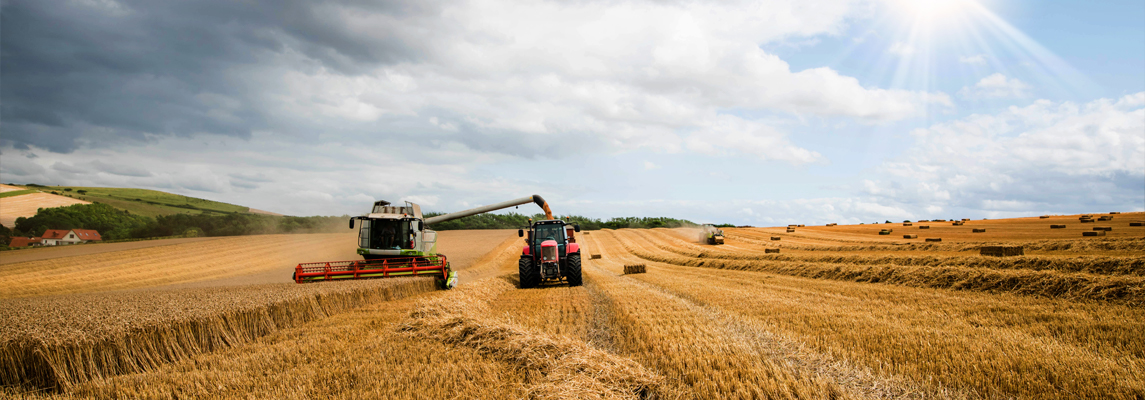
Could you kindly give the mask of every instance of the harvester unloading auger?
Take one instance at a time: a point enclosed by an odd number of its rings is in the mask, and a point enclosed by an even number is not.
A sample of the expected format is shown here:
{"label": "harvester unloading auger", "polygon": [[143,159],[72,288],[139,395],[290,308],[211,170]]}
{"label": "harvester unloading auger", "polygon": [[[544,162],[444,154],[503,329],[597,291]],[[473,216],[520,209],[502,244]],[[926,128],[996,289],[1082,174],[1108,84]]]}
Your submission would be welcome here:
{"label": "harvester unloading auger", "polygon": [[436,243],[437,233],[426,227],[432,224],[530,203],[535,203],[543,209],[548,220],[553,219],[549,206],[538,194],[504,202],[424,219],[420,206],[407,200],[404,206],[391,206],[389,202],[381,200],[375,202],[369,214],[350,218],[349,225],[353,230],[356,220],[360,222],[357,251],[365,260],[302,263],[297,266],[292,278],[298,283],[317,281],[395,277],[404,276],[435,276],[440,287],[447,289],[454,287],[457,282],[456,272],[452,271],[446,256],[437,252]]}

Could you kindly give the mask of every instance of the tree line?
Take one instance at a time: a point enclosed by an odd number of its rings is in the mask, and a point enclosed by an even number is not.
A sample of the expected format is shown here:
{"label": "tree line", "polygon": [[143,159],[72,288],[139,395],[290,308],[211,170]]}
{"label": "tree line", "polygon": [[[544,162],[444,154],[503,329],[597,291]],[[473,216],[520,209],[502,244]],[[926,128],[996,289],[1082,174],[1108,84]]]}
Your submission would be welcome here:
{"label": "tree line", "polygon": [[98,231],[104,240],[116,240],[179,236],[187,237],[204,236],[227,236],[282,233],[309,233],[345,231],[348,216],[334,217],[317,216],[307,217],[278,216],[238,213],[222,215],[192,214],[177,214],[153,217],[138,215],[100,203],[93,203],[41,209],[31,218],[21,217],[16,220],[14,229],[0,226],[0,244],[8,244],[11,237],[40,237],[49,229],[89,229]]}
{"label": "tree line", "polygon": [[[48,229],[89,229],[98,231],[104,240],[140,239],[162,237],[230,236],[283,233],[313,233],[346,231],[349,216],[321,216],[301,217],[235,213],[223,215],[193,214],[177,214],[153,217],[134,214],[102,203],[94,203],[40,209],[35,216],[17,218],[14,230],[0,225],[0,248],[14,237],[40,237]],[[515,229],[528,226],[530,217],[534,221],[544,219],[544,214],[524,215],[510,212],[509,214],[481,214],[435,224],[429,228],[437,230],[490,229]],[[602,220],[579,216],[562,217],[568,222],[579,224],[582,230],[637,228],[670,228],[696,226],[691,221],[664,217],[621,217]],[[444,214],[430,211],[425,218]]]}
{"label": "tree line", "polygon": [[[530,216],[514,213],[506,214],[480,214],[449,221],[432,224],[431,228],[435,230],[488,229],[516,229],[528,226],[530,217],[533,221],[546,219],[543,213]],[[663,217],[617,217],[606,220],[596,219],[580,216],[561,217],[568,222],[579,224],[582,230],[616,229],[629,228],[639,229],[656,228],[672,228],[692,226],[697,226],[692,221]],[[445,214],[437,212],[430,212],[423,215],[428,218]]]}

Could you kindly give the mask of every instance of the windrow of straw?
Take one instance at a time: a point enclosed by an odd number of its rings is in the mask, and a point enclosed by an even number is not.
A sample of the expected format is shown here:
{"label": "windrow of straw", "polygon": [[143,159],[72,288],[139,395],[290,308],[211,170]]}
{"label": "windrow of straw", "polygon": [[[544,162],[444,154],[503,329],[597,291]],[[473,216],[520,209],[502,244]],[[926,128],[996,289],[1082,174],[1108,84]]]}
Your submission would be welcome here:
{"label": "windrow of straw", "polygon": [[[730,260],[823,263],[829,264],[927,266],[941,268],[976,268],[1013,270],[1022,269],[1040,271],[1044,270],[1105,275],[1128,275],[1145,276],[1145,256],[1026,256],[1018,258],[1000,258],[977,255],[955,256],[931,255],[879,255],[842,254],[838,255],[818,254],[777,255],[767,253],[766,248],[761,252],[736,252],[707,249],[645,231],[633,230],[624,232],[639,236],[644,243],[672,253],[693,258]],[[978,251],[986,246],[977,245],[973,250]],[[1015,247],[1010,244],[1001,247]]]}
{"label": "windrow of straw", "polygon": [[1138,250],[1145,247],[1145,238],[1107,238],[1099,240],[1051,239],[1023,241],[952,243],[942,244],[931,243],[905,244],[864,244],[831,246],[823,245],[789,244],[777,244],[755,238],[749,235],[725,232],[725,238],[765,246],[778,246],[794,250],[832,252],[863,251],[970,251],[977,252],[982,245],[1011,245],[1022,246],[1029,251],[1058,251],[1081,252]]}
{"label": "windrow of straw", "polygon": [[519,366],[532,381],[528,393],[530,398],[541,399],[601,398],[613,399],[634,398],[657,398],[663,378],[634,361],[611,354],[570,338],[539,333],[513,323],[503,321],[491,315],[489,303],[503,293],[514,289],[513,285],[499,278],[490,278],[462,286],[448,293],[422,302],[399,327],[399,331],[413,337],[439,340],[450,344],[471,347],[482,353]]}
{"label": "windrow of straw", "polygon": [[618,240],[629,252],[645,260],[684,266],[767,272],[809,278],[861,282],[895,284],[913,287],[936,288],[990,292],[1002,292],[1058,298],[1099,300],[1136,306],[1145,305],[1145,278],[1133,276],[1112,276],[1044,271],[1014,270],[999,270],[986,268],[882,265],[831,264],[798,260],[786,261],[763,260],[751,261],[695,258],[650,251],[624,238],[624,235],[617,235]]}
{"label": "windrow of straw", "polygon": [[65,391],[72,385],[93,379],[153,370],[162,365],[205,353],[245,344],[278,330],[321,318],[366,304],[405,297],[436,289],[434,279],[426,277],[309,284],[283,284],[195,289],[137,291],[10,299],[0,305],[0,385]]}

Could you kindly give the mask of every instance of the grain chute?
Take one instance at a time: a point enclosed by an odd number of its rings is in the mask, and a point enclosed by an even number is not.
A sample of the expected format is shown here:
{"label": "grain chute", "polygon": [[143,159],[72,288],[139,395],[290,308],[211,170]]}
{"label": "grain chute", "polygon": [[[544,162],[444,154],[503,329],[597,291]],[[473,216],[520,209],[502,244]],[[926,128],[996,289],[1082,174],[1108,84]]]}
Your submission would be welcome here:
{"label": "grain chute", "polygon": [[381,200],[375,202],[369,214],[350,218],[349,225],[352,230],[355,226],[355,221],[359,221],[358,252],[364,260],[300,263],[296,268],[293,278],[297,283],[332,280],[360,279],[408,276],[435,276],[441,287],[448,289],[456,285],[456,273],[451,270],[447,257],[437,252],[437,232],[427,228],[432,224],[530,203],[535,203],[543,209],[548,219],[552,219],[551,211],[544,199],[537,195],[517,199],[458,212],[428,218],[424,218],[419,205],[407,201],[404,206],[392,206],[390,202]]}

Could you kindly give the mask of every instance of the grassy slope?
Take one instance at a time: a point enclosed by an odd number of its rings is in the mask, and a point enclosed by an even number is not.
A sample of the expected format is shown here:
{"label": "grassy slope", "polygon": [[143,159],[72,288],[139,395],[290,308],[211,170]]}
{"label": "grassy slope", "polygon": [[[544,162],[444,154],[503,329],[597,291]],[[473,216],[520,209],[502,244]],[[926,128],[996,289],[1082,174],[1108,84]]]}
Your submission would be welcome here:
{"label": "grassy slope", "polygon": [[[249,208],[242,206],[145,189],[60,186],[48,186],[40,189],[46,192],[53,191],[62,195],[89,201],[104,203],[119,209],[126,210],[134,214],[149,216],[170,215],[180,213],[199,214],[203,213],[214,214],[221,214],[238,212],[243,213],[249,212]],[[86,194],[80,195],[78,190],[86,190]]]}
{"label": "grassy slope", "polygon": [[34,190],[19,190],[17,191],[12,191],[0,193],[0,198],[11,197],[26,194],[36,193],[38,191]]}

